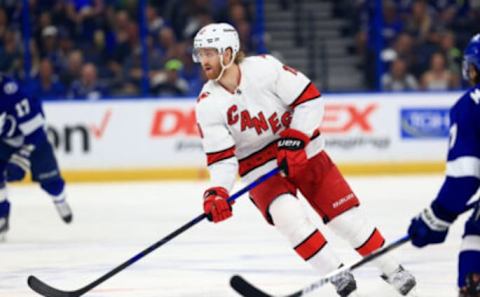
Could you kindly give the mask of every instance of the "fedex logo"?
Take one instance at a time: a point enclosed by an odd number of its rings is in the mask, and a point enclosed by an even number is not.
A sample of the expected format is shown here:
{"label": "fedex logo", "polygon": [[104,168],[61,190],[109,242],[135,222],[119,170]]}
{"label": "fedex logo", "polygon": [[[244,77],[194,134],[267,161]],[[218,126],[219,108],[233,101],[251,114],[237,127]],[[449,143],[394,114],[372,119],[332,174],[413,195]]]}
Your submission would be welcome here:
{"label": "fedex logo", "polygon": [[352,104],[325,104],[325,111],[323,121],[320,129],[322,133],[345,133],[355,129],[357,129],[363,132],[373,132],[373,128],[369,120],[370,117],[377,108],[377,104],[371,103],[362,107]]}
{"label": "fedex logo", "polygon": [[[370,117],[374,114],[378,106],[374,103],[360,106],[351,103],[339,104],[326,104],[323,122],[321,128],[322,133],[346,133],[356,129],[368,133],[373,132],[374,129],[370,121]],[[151,137],[166,137],[178,135],[184,135],[193,137],[200,135],[196,123],[194,107],[186,109],[173,107],[159,109],[154,112],[150,133]],[[249,129],[253,129],[259,134],[270,129],[274,133],[278,132],[281,127],[288,127],[291,121],[291,113],[287,112],[281,115],[274,113],[268,116],[261,112],[256,115],[252,115],[246,110],[239,110],[237,105],[232,105],[227,111],[227,120],[229,125],[234,125],[239,124],[242,131]]]}
{"label": "fedex logo", "polygon": [[150,135],[153,137],[163,137],[181,134],[189,136],[197,136],[198,132],[196,124],[195,113],[194,108],[186,110],[178,108],[173,108],[169,109],[163,109],[155,111],[151,128]]}

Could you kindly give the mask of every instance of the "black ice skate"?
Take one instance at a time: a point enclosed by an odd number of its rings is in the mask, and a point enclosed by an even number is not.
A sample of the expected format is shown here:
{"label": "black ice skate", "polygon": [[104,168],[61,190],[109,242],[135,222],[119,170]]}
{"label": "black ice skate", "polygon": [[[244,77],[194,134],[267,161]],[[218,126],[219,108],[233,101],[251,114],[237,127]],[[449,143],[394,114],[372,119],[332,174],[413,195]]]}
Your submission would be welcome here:
{"label": "black ice skate", "polygon": [[384,274],[380,277],[393,286],[401,295],[406,296],[416,285],[416,281],[414,276],[400,265],[397,269],[388,276]]}
{"label": "black ice skate", "polygon": [[356,282],[353,276],[350,272],[346,272],[340,274],[332,279],[331,282],[334,285],[339,296],[344,297],[353,296],[352,292],[356,291],[357,285],[356,287]]}
{"label": "black ice skate", "polygon": [[57,211],[60,216],[65,223],[69,223],[72,221],[73,217],[73,215],[70,207],[65,198],[57,200],[55,200],[53,201]]}
{"label": "black ice skate", "polygon": [[466,286],[460,290],[460,294],[459,297],[480,297],[480,274],[469,274],[467,277],[466,282]]}

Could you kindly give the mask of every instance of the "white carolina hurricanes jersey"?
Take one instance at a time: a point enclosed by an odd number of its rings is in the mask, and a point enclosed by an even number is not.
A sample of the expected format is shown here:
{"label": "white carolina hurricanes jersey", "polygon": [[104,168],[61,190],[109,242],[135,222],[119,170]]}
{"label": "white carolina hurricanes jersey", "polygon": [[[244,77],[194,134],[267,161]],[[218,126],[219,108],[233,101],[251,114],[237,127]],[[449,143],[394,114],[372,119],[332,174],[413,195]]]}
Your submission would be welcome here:
{"label": "white carolina hurricanes jersey", "polygon": [[196,111],[196,116],[211,178],[212,186],[221,186],[230,191],[236,178],[237,171],[245,182],[250,182],[277,166],[276,161],[276,145],[280,132],[288,127],[301,131],[311,137],[311,142],[306,146],[306,151],[309,158],[320,152],[324,146],[324,142],[318,130],[323,116],[323,104],[320,93],[305,75],[290,67],[284,65],[275,58],[269,55],[262,55],[247,58],[239,64],[240,72],[240,80],[236,91],[232,93],[217,82],[209,81],[205,84],[200,95],[197,100]]}

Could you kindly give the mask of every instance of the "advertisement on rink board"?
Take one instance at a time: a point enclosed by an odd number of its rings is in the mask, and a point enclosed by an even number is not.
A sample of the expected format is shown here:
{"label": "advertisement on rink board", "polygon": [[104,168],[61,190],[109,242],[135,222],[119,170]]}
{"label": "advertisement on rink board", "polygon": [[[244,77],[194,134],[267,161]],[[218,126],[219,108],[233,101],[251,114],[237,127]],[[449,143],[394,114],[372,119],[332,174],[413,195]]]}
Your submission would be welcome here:
{"label": "advertisement on rink board", "polygon": [[[203,153],[195,119],[195,99],[153,99],[110,100],[91,102],[45,102],[44,106],[47,117],[49,136],[55,147],[60,164],[64,171],[127,170],[164,170],[188,168],[195,169],[205,168],[205,157]],[[326,150],[339,165],[360,164],[397,164],[431,162],[442,163],[446,155],[448,132],[448,109],[461,94],[456,92],[447,93],[345,94],[324,94],[325,110],[321,130],[326,142]]]}

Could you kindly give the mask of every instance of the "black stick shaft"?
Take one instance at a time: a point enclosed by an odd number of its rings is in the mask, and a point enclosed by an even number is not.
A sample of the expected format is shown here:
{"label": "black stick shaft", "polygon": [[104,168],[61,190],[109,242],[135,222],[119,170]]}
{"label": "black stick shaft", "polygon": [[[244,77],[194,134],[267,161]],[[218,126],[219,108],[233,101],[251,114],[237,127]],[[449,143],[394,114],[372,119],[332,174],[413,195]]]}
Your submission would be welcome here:
{"label": "black stick shaft", "polygon": [[[94,281],[82,288],[75,291],[70,291],[70,292],[58,290],[43,283],[33,276],[29,276],[28,284],[32,289],[38,293],[48,297],[63,296],[80,296],[89,291],[131,265],[184,232],[197,224],[206,218],[206,214],[202,213],[193,219],[142,251],[113,269]],[[243,188],[229,197],[227,201],[231,203],[239,197],[257,186],[261,183],[280,172],[280,168],[274,168],[265,174]],[[70,294],[68,295],[61,295],[63,294]]]}
{"label": "black stick shaft", "polygon": [[[375,252],[350,265],[336,270],[330,273],[324,277],[299,290],[283,297],[299,297],[304,296],[330,282],[332,278],[346,272],[354,270],[401,246],[410,240],[409,235],[406,235]],[[231,286],[241,295],[245,297],[271,297],[273,296],[259,289],[239,275],[235,275],[230,279]],[[475,208],[480,201],[476,201],[466,206],[463,212],[464,213],[471,209]]]}

